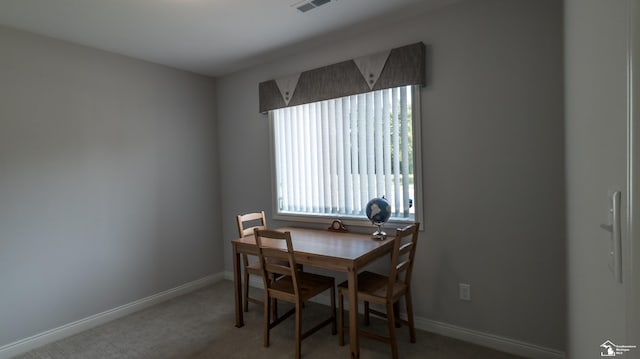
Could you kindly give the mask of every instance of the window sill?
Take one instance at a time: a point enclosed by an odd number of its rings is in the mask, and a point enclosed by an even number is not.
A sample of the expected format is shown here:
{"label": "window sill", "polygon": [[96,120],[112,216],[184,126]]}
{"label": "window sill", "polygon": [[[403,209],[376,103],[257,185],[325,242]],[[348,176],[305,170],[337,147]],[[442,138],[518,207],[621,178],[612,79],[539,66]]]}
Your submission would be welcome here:
{"label": "window sill", "polygon": [[[277,213],[272,217],[276,220],[295,222],[300,222],[316,224],[320,223],[328,225],[333,221],[331,220],[340,219],[344,225],[350,227],[372,228],[375,226],[368,219],[360,216],[337,215],[325,214],[312,215],[292,213]],[[383,225],[383,228],[394,228],[403,227],[409,224],[415,223],[415,218],[395,219],[391,219]],[[422,231],[422,225],[420,229]]]}

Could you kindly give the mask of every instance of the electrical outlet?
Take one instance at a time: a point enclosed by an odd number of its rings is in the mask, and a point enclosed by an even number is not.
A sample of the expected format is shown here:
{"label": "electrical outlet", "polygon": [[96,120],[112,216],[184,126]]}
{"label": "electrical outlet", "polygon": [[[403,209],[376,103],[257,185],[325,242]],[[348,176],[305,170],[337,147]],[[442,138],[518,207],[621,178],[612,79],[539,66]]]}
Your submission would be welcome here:
{"label": "electrical outlet", "polygon": [[460,300],[471,301],[471,291],[470,284],[460,283],[459,284],[459,298]]}

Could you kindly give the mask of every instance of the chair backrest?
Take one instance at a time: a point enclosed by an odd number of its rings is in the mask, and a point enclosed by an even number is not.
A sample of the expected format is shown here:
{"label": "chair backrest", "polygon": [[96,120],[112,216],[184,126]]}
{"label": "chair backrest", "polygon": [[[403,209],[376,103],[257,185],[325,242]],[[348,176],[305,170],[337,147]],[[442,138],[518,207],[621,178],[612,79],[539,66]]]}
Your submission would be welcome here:
{"label": "chair backrest", "polygon": [[[243,237],[254,234],[254,228],[262,229],[266,229],[267,225],[264,211],[260,211],[262,212],[249,213],[237,216],[237,223],[238,233],[239,237]],[[245,222],[253,222],[260,223],[252,226],[245,226]]]}
{"label": "chair backrest", "polygon": [[[394,285],[398,281],[403,281],[408,287],[410,284],[419,230],[420,223],[416,223],[405,227],[397,229],[392,252],[392,257],[389,278],[389,283],[387,291],[387,297],[392,297]],[[404,278],[400,278],[402,274],[404,274]]]}
{"label": "chair backrest", "polygon": [[255,228],[254,234],[259,252],[260,263],[263,271],[263,275],[264,287],[270,289],[272,284],[270,278],[274,278],[274,274],[282,280],[282,276],[291,277],[295,296],[299,297],[299,284],[298,271],[296,271],[296,266],[290,232],[282,232],[273,230],[261,229]]}

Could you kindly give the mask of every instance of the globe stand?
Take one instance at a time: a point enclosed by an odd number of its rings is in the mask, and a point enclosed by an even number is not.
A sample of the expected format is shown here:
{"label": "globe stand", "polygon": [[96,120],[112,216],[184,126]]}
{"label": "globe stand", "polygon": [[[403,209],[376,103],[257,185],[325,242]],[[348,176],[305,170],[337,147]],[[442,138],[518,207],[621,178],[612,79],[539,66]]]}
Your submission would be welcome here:
{"label": "globe stand", "polygon": [[381,229],[383,223],[373,223],[379,228],[372,234],[372,238],[375,239],[382,240],[386,239],[387,234]]}

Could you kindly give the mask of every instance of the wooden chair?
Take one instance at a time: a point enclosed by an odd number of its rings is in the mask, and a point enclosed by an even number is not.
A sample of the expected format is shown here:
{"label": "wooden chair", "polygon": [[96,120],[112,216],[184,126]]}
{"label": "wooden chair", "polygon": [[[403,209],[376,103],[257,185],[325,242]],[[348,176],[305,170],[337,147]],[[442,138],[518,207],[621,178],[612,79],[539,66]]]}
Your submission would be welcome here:
{"label": "wooden chair", "polygon": [[[248,254],[242,254],[242,261],[244,269],[243,292],[243,307],[245,312],[248,312],[248,305],[249,301],[261,305],[264,303],[260,300],[249,296],[249,283],[250,275],[261,277],[262,275],[262,270],[259,262],[257,259],[250,263]],[[262,212],[249,213],[237,216],[237,225],[239,238],[254,234],[254,229],[266,229],[266,218],[263,210]],[[253,222],[253,225],[245,227],[245,224],[250,224],[247,222]]]}
{"label": "wooden chair", "polygon": [[[392,252],[390,271],[388,276],[366,271],[358,274],[358,299],[364,301],[365,319],[365,325],[369,325],[369,318],[371,313],[387,318],[389,334],[387,337],[368,332],[360,329],[357,334],[388,343],[391,345],[393,359],[398,359],[397,341],[395,332],[396,320],[409,326],[410,336],[410,342],[415,343],[416,339],[410,283],[418,235],[419,222],[401,229],[397,229]],[[338,285],[339,295],[339,344],[344,346],[344,325],[343,304],[344,296],[348,289],[348,285],[346,281]],[[404,295],[408,320],[402,320],[394,314],[394,306]],[[385,305],[386,313],[380,312],[370,308],[370,302]]]}
{"label": "wooden chair", "polygon": [[[295,358],[299,359],[301,355],[301,341],[326,325],[332,324],[332,334],[336,334],[335,287],[335,282],[334,278],[311,273],[302,272],[296,269],[296,265],[290,232],[284,232],[255,229],[254,231],[259,253],[260,262],[263,273],[264,288],[266,288],[264,302],[264,346],[268,348],[270,330],[291,315],[295,313]],[[302,313],[303,303],[326,290],[330,290],[330,314],[328,318],[307,331],[302,333]],[[294,308],[271,322],[271,299],[283,300],[294,304]],[[283,261],[287,261],[289,265],[282,265]]]}

